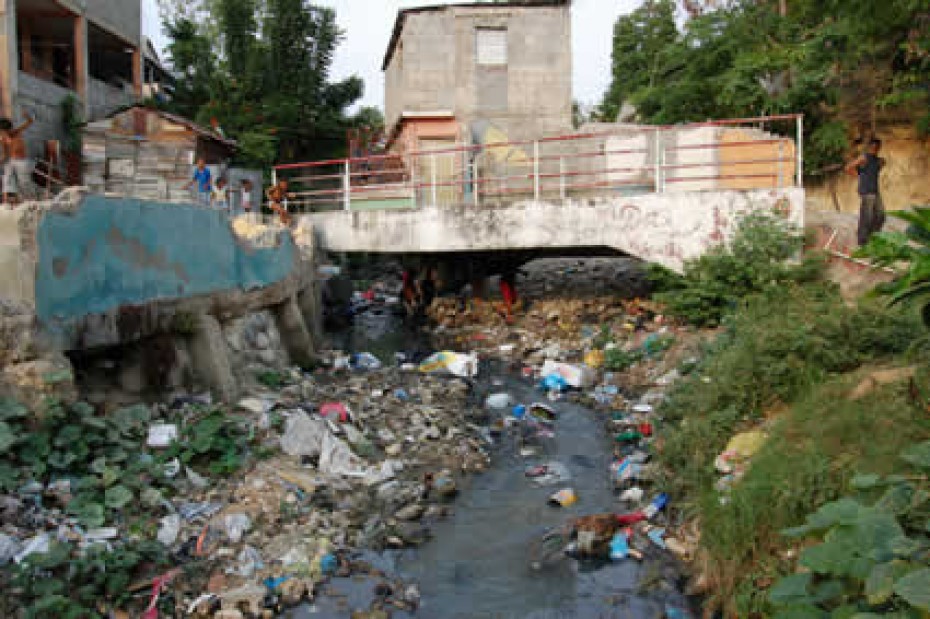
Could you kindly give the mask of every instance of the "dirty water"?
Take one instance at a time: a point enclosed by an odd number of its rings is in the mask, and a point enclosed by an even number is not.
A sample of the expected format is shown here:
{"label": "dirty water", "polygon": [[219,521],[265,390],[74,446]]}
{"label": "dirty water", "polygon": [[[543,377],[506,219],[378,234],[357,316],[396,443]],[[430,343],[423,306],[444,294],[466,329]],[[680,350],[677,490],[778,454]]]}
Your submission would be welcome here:
{"label": "dirty water", "polygon": [[[492,466],[483,473],[460,479],[460,494],[452,505],[452,516],[432,525],[433,538],[419,548],[366,556],[375,567],[419,586],[422,598],[416,617],[457,618],[512,618],[545,619],[557,617],[651,619],[664,617],[668,607],[681,609],[693,607],[682,592],[686,581],[679,567],[665,554],[649,548],[642,563],[632,559],[619,562],[580,562],[567,558],[538,570],[531,567],[531,548],[542,533],[580,515],[623,511],[610,482],[611,447],[603,425],[603,417],[585,407],[563,400],[553,404],[559,414],[555,426],[555,438],[542,443],[542,453],[525,459],[514,436],[504,433],[492,450]],[[430,346],[427,332],[404,326],[399,317],[387,311],[361,313],[350,328],[334,337],[334,343],[354,352],[369,350],[387,361],[398,351],[424,350]],[[286,615],[295,619],[350,616],[352,610],[368,608],[377,579],[364,577],[332,580],[331,593]],[[487,393],[508,392],[515,403],[529,404],[546,399],[528,380],[509,372],[500,363],[484,363],[474,398],[480,402]],[[523,474],[526,466],[556,460],[567,466],[572,476],[569,483],[543,487],[536,486]],[[575,489],[580,500],[569,508],[550,507],[546,500],[554,491],[570,486]],[[391,617],[410,617],[407,613],[394,611]]]}

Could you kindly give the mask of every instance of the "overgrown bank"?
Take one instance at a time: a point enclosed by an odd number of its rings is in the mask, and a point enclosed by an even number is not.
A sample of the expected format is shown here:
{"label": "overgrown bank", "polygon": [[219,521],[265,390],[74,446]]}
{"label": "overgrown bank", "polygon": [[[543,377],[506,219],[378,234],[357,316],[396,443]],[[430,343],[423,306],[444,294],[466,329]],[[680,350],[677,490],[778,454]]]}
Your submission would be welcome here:
{"label": "overgrown bank", "polygon": [[[719,609],[728,617],[852,617],[928,608],[930,601],[912,592],[919,589],[928,566],[926,477],[925,460],[900,457],[930,438],[928,378],[930,374],[930,337],[913,310],[891,308],[874,299],[847,306],[834,286],[820,278],[815,260],[785,266],[797,238],[773,220],[748,220],[733,245],[704,257],[661,295],[671,313],[700,325],[722,324],[722,330],[689,375],[675,386],[661,412],[666,420],[658,455],[670,488],[689,517],[700,522],[701,542],[696,564],[702,591],[707,595],[707,615]],[[803,524],[807,515],[828,503],[852,493],[866,481],[871,493],[840,519],[819,518],[812,527],[791,538],[783,530]],[[765,440],[749,461],[736,466],[717,458],[736,434],[749,430]],[[843,543],[805,548],[831,527],[827,540],[843,539]],[[903,498],[874,503],[888,487]],[[778,583],[799,568],[803,574]]]}

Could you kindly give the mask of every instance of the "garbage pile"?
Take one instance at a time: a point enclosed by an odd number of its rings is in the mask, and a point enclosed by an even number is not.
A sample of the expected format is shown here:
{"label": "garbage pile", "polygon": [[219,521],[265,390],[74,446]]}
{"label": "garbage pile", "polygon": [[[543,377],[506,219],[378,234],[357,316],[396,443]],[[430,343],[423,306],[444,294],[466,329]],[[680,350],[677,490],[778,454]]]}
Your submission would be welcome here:
{"label": "garbage pile", "polygon": [[[210,617],[269,616],[281,608],[312,598],[330,578],[366,574],[391,595],[373,595],[378,607],[412,610],[419,594],[358,560],[358,549],[403,548],[421,544],[430,537],[429,523],[446,516],[462,477],[488,466],[489,431],[483,411],[469,407],[469,383],[455,375],[456,361],[426,371],[412,364],[388,367],[372,355],[349,356],[334,352],[327,357],[329,368],[310,375],[296,369],[263,379],[274,386],[255,390],[232,407],[213,404],[207,397],[183,397],[168,405],[139,405],[102,417],[88,405],[54,412],[38,434],[32,412],[4,402],[0,437],[8,457],[0,476],[0,559],[9,617],[15,607],[59,617],[76,608],[105,615]],[[111,581],[90,567],[92,561],[124,561],[108,570],[126,580]],[[88,599],[73,600],[68,588],[85,587]],[[88,574],[74,572],[87,561]]]}
{"label": "garbage pile", "polygon": [[[671,498],[656,485],[659,477],[652,463],[657,431],[662,422],[655,411],[669,387],[695,359],[691,356],[702,335],[665,320],[660,307],[648,301],[597,298],[535,301],[510,325],[493,303],[477,304],[463,311],[450,301],[436,301],[430,315],[440,324],[439,335],[448,346],[469,347],[505,361],[536,383],[541,402],[515,404],[499,393],[487,401],[490,408],[512,407],[498,426],[519,436],[521,455],[546,457],[545,441],[554,437],[558,402],[566,398],[583,404],[603,415],[606,439],[613,443],[614,458],[608,472],[617,496],[617,510],[572,517],[537,540],[530,553],[532,566],[538,568],[568,558],[618,561],[641,560],[649,556],[693,559],[697,539],[682,527],[679,514],[667,510]],[[557,460],[527,465],[524,472],[528,483],[554,487],[548,502],[555,507],[570,507],[578,501],[567,466]]]}

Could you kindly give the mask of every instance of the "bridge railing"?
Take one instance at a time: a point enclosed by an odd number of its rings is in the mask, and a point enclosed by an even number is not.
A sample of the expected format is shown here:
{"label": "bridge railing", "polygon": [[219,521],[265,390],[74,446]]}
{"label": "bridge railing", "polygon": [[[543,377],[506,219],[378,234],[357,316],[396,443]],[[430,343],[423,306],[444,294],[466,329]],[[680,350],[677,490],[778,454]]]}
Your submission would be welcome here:
{"label": "bridge railing", "polygon": [[675,126],[610,125],[601,130],[534,140],[451,146],[447,149],[399,152],[367,157],[278,165],[273,170],[273,178],[288,178],[292,197],[287,208],[298,213],[325,210],[369,210],[429,206],[485,206],[525,200],[563,200],[609,195],[629,195],[733,189],[775,189],[802,185],[803,161],[803,116],[794,114],[753,118],[730,119]]}

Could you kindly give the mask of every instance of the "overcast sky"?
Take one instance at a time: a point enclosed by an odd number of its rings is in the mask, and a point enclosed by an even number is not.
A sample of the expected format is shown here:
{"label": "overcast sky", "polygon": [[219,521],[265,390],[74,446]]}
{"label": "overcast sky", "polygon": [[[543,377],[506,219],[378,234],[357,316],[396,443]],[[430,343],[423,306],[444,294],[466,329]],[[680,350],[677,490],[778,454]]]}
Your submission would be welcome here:
{"label": "overcast sky", "polygon": [[[316,0],[316,3],[335,8],[339,25],[345,32],[345,39],[337,50],[332,77],[338,79],[356,74],[363,78],[365,83],[365,95],[361,104],[383,107],[383,75],[380,68],[398,9],[443,3],[441,1],[407,0]],[[592,104],[599,101],[609,82],[611,38],[613,25],[619,15],[628,13],[639,4],[641,0],[574,0],[572,9],[573,17],[574,97],[583,103]],[[161,35],[155,0],[144,0],[144,31],[162,46],[165,38]]]}

